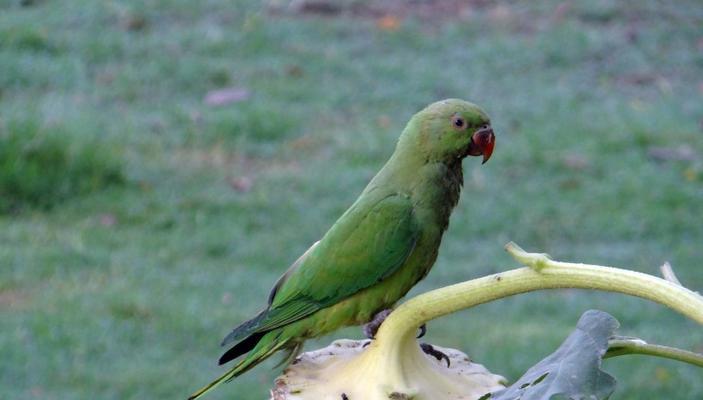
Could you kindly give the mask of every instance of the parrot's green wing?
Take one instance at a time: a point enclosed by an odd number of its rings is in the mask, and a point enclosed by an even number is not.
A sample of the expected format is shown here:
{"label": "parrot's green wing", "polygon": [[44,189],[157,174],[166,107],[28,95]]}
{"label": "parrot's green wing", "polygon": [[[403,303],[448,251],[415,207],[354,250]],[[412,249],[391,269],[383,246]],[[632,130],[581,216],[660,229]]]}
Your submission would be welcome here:
{"label": "parrot's green wing", "polygon": [[337,303],[361,290],[369,287],[389,276],[402,265],[414,248],[419,234],[419,226],[414,215],[412,203],[407,196],[394,193],[380,198],[367,205],[357,204],[341,217],[320,242],[313,246],[305,257],[290,270],[274,288],[269,309],[257,324],[256,331],[270,330],[301,319],[321,309]]}

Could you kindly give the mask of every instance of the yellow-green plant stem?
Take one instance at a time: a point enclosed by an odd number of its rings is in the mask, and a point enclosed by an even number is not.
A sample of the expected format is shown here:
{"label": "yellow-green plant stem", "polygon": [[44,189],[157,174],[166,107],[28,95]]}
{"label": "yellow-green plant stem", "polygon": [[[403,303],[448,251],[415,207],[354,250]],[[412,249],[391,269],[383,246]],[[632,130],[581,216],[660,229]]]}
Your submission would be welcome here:
{"label": "yellow-green plant stem", "polygon": [[505,248],[517,261],[530,267],[516,269],[480,278],[431,291],[413,298],[399,306],[386,320],[377,333],[375,344],[379,347],[385,347],[391,355],[398,349],[413,344],[417,328],[427,321],[466,308],[522,293],[545,289],[568,288],[579,288],[623,293],[657,302],[673,309],[703,325],[703,297],[681,286],[657,277],[633,271],[603,266],[553,261],[546,254],[526,252],[513,243],[509,243]]}
{"label": "yellow-green plant stem", "polygon": [[638,354],[654,356],[671,359],[691,364],[703,368],[703,355],[689,351],[662,345],[651,344],[638,340],[620,340],[617,339],[609,341],[609,348],[603,358],[609,358],[623,355]]}

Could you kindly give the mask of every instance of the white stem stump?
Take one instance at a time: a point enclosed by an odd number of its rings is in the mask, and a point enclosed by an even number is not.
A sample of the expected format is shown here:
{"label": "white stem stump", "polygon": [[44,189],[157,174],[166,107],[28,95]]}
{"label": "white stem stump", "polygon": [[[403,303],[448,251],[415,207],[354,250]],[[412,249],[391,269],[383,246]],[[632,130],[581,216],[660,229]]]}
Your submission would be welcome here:
{"label": "white stem stump", "polygon": [[465,400],[477,399],[485,394],[505,387],[505,378],[491,373],[481,364],[472,363],[467,355],[457,350],[433,346],[450,358],[450,366],[443,360],[439,360],[422,352],[418,345],[403,348],[403,354],[382,354],[374,342],[343,339],[334,342],[328,347],[302,354],[275,380],[275,387],[271,392],[271,400],[408,400],[412,399]]}

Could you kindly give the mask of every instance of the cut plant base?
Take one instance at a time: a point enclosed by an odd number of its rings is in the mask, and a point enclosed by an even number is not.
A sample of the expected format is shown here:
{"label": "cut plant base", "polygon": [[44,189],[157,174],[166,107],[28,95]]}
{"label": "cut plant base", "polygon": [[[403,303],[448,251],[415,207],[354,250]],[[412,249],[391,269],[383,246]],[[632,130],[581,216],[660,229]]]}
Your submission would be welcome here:
{"label": "cut plant base", "polygon": [[271,400],[372,400],[403,399],[464,400],[477,399],[486,393],[505,388],[506,379],[489,371],[481,364],[472,363],[467,355],[457,350],[433,345],[434,348],[446,354],[451,362],[448,368],[446,362],[425,354],[419,346],[404,347],[404,354],[382,354],[380,347],[373,342],[365,347],[369,340],[360,341],[341,339],[322,349],[304,353],[276,379],[274,388],[271,392]]}
{"label": "cut plant base", "polygon": [[[271,400],[349,400],[353,399],[426,400],[470,399],[475,400],[547,400],[557,398],[604,400],[609,399],[616,387],[616,379],[601,369],[602,359],[627,354],[649,354],[703,366],[703,355],[664,346],[648,344],[640,339],[613,336],[620,324],[614,317],[603,311],[589,310],[582,315],[573,331],[556,350],[537,363],[508,388],[504,377],[490,373],[483,365],[474,363],[463,353],[457,350],[437,347],[451,359],[451,367],[434,360],[431,354],[422,357],[416,342],[407,342],[402,351],[386,350],[381,346],[371,346],[374,341],[337,340],[328,347],[303,354],[275,381],[275,387],[271,392]],[[389,362],[390,358],[396,360],[395,368]]]}

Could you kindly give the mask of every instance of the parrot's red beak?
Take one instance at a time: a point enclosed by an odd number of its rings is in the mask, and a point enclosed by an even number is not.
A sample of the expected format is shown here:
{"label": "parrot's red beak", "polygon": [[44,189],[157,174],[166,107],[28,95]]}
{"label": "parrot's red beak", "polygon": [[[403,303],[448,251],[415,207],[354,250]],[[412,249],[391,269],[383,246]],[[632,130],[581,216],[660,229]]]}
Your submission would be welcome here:
{"label": "parrot's red beak", "polygon": [[484,127],[476,131],[472,136],[471,146],[469,150],[469,155],[477,156],[482,154],[483,158],[482,164],[488,161],[491,156],[494,149],[495,141],[494,132],[490,126],[484,126]]}

